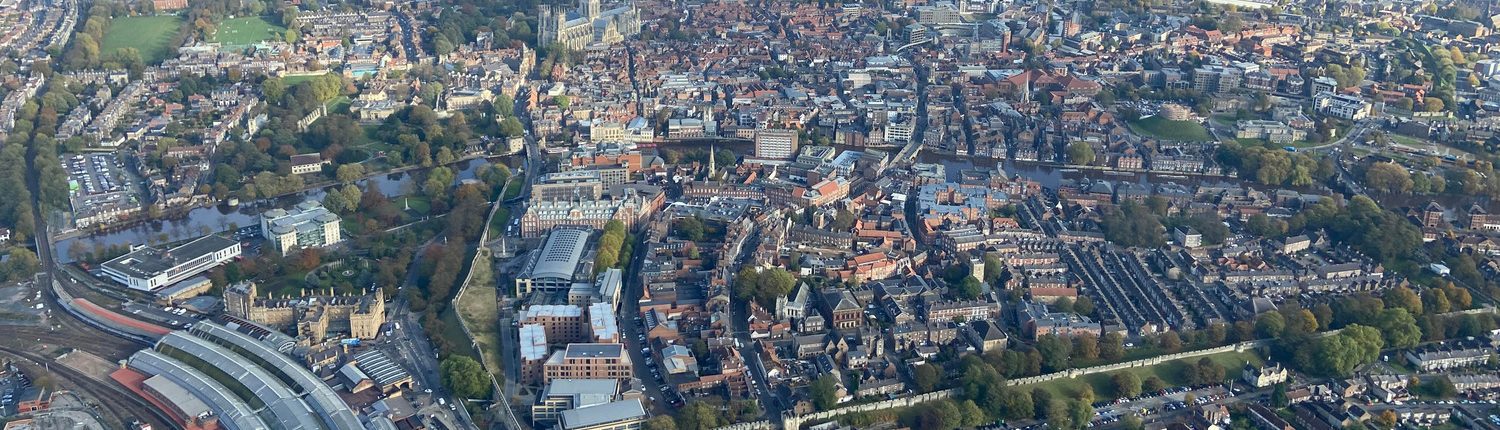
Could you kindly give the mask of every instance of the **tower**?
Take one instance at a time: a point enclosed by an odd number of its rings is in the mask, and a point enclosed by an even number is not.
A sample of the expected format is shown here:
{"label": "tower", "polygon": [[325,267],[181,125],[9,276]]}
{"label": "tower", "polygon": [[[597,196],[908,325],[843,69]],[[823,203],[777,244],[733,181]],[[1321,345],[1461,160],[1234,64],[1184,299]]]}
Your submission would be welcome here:
{"label": "tower", "polygon": [[256,295],[256,284],[251,281],[244,281],[225,288],[223,294],[226,313],[232,316],[248,318]]}
{"label": "tower", "polygon": [[581,0],[582,4],[579,12],[590,20],[592,20],[599,17],[601,13],[601,9],[600,0]]}
{"label": "tower", "polygon": [[708,174],[707,176],[708,180],[713,180],[716,173],[715,150],[716,152],[715,146],[711,144],[711,147],[708,155]]}

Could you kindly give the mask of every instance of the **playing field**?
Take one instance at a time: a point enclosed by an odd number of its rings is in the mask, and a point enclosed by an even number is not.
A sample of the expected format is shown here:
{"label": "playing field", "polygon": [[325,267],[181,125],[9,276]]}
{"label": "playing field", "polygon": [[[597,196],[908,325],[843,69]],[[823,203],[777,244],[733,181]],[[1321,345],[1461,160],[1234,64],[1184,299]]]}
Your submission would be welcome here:
{"label": "playing field", "polygon": [[228,47],[249,46],[266,40],[283,38],[286,29],[272,22],[265,17],[256,16],[228,19],[220,22],[212,38],[213,41]]}
{"label": "playing field", "polygon": [[149,64],[159,63],[173,54],[176,49],[169,44],[179,29],[181,17],[165,15],[163,16],[127,16],[113,19],[100,46],[100,56],[106,58],[112,53],[122,48],[133,47],[139,50],[143,61]]}
{"label": "playing field", "polygon": [[1159,116],[1154,116],[1130,122],[1130,128],[1138,134],[1169,140],[1188,141],[1209,141],[1211,137],[1206,129],[1199,123],[1192,121],[1171,121]]}

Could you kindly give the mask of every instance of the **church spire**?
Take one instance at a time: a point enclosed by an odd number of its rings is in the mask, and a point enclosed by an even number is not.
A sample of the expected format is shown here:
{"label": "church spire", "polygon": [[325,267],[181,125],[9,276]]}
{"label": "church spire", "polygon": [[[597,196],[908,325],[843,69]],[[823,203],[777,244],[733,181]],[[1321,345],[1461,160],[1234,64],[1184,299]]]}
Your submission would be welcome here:
{"label": "church spire", "polygon": [[716,173],[716,165],[715,156],[716,148],[712,143],[708,156],[708,180],[713,180]]}

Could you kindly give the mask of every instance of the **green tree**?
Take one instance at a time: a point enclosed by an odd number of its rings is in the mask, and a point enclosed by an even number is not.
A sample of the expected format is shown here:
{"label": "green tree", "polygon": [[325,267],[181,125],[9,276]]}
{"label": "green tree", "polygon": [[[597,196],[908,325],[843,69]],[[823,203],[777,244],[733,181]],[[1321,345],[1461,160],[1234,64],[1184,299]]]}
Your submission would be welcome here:
{"label": "green tree", "polygon": [[1156,393],[1160,392],[1168,387],[1165,381],[1156,376],[1152,375],[1147,377],[1141,384],[1141,388],[1144,393]]}
{"label": "green tree", "polygon": [[478,362],[467,356],[454,355],[443,360],[440,365],[441,382],[447,387],[458,397],[470,399],[487,397],[491,389],[491,385],[485,372]]}
{"label": "green tree", "polygon": [[1124,338],[1120,333],[1112,331],[1104,334],[1101,340],[1099,350],[1101,358],[1112,361],[1117,360],[1123,357],[1125,353]]}
{"label": "green tree", "polygon": [[728,424],[715,407],[704,402],[694,401],[686,405],[678,414],[675,421],[676,427],[680,430],[711,430]]}
{"label": "green tree", "polygon": [[1421,340],[1422,334],[1414,318],[1406,309],[1400,308],[1382,310],[1376,322],[1376,326],[1382,334],[1386,346],[1393,348],[1408,348],[1416,346]]}
{"label": "green tree", "polygon": [[1068,369],[1069,364],[1069,360],[1071,353],[1071,343],[1055,335],[1047,334],[1039,337],[1034,348],[1042,355],[1042,367],[1044,372],[1054,372]]}
{"label": "green tree", "polygon": [[648,430],[677,430],[676,422],[672,416],[668,415],[658,415],[646,421],[643,425],[643,429]]}
{"label": "green tree", "polygon": [[838,403],[837,382],[831,374],[822,376],[810,385],[810,391],[812,402],[816,410],[821,411],[832,410]]}
{"label": "green tree", "polygon": [[931,363],[926,363],[916,366],[913,370],[913,378],[919,392],[924,393],[933,391],[937,386],[941,379],[942,375],[942,369],[936,365]]}
{"label": "green tree", "polygon": [[1132,372],[1126,371],[1122,371],[1114,374],[1111,378],[1112,383],[1116,397],[1121,398],[1132,398],[1141,394],[1142,386],[1142,382],[1140,378]]}
{"label": "green tree", "polygon": [[972,300],[978,298],[982,293],[982,286],[980,280],[972,276],[968,276],[959,284],[956,290],[956,293],[959,298],[966,300]]}
{"label": "green tree", "polygon": [[1086,165],[1092,165],[1096,157],[1094,149],[1088,142],[1078,141],[1069,144],[1066,149],[1068,158],[1073,164]]}

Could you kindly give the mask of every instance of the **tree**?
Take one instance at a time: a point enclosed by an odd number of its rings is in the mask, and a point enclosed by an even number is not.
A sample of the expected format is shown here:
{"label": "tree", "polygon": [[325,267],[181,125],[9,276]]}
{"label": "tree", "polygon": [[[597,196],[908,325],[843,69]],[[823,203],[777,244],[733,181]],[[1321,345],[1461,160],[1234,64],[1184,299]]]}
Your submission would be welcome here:
{"label": "tree", "polygon": [[1157,393],[1167,388],[1167,383],[1158,377],[1153,375],[1154,376],[1148,376],[1141,384],[1142,391],[1146,393]]}
{"label": "tree", "polygon": [[956,290],[956,293],[959,298],[966,300],[972,300],[979,297],[982,292],[982,286],[980,280],[972,276],[968,276],[959,284]]}
{"label": "tree", "polygon": [[1271,405],[1278,408],[1285,407],[1289,404],[1289,396],[1288,396],[1285,382],[1275,384],[1270,399]]}
{"label": "tree", "polygon": [[1140,378],[1132,372],[1126,371],[1122,371],[1114,374],[1111,379],[1115,395],[1120,398],[1132,398],[1141,394],[1142,386],[1142,382]]}
{"label": "tree", "polygon": [[1041,354],[1043,371],[1048,372],[1054,372],[1068,369],[1071,350],[1071,346],[1069,342],[1055,335],[1049,334],[1039,336],[1035,348]]}
{"label": "tree", "polygon": [[1039,387],[1032,389],[1031,394],[1032,402],[1034,406],[1033,417],[1036,419],[1046,419],[1049,415],[1052,403],[1054,400],[1052,392]]}
{"label": "tree", "polygon": [[1387,347],[1396,348],[1409,348],[1417,345],[1421,340],[1422,334],[1414,318],[1406,309],[1400,308],[1382,310],[1376,322],[1376,326],[1382,334]]}
{"label": "tree", "polygon": [[732,289],[737,299],[744,300],[752,299],[761,306],[769,308],[774,306],[777,298],[785,296],[790,292],[795,283],[795,278],[785,269],[777,267],[758,271],[754,268],[747,266],[736,275]]}
{"label": "tree", "polygon": [[1095,309],[1095,305],[1090,297],[1084,296],[1079,296],[1077,300],[1074,303],[1074,312],[1081,315],[1090,316],[1094,314]]}
{"label": "tree", "polygon": [[1168,331],[1160,336],[1158,340],[1160,348],[1164,351],[1171,353],[1179,351],[1182,347],[1183,343],[1179,335],[1174,331]]}
{"label": "tree", "polygon": [[491,386],[486,373],[478,362],[467,356],[454,355],[443,360],[440,364],[441,381],[447,387],[459,398],[482,398],[488,396]]}
{"label": "tree", "polygon": [[677,430],[676,422],[671,415],[658,415],[646,421],[643,426],[643,429],[648,430]]}
{"label": "tree", "polygon": [[1086,165],[1092,165],[1095,159],[1095,153],[1093,148],[1088,142],[1078,141],[1069,144],[1066,149],[1067,155],[1069,159],[1073,164]]}
{"label": "tree", "polygon": [[1404,167],[1392,162],[1381,162],[1372,164],[1365,172],[1365,181],[1370,187],[1383,192],[1405,193],[1411,191],[1413,183],[1410,175]]}
{"label": "tree", "polygon": [[916,366],[913,370],[913,378],[920,393],[931,392],[936,388],[942,377],[942,369],[936,365],[931,363],[926,363]]}
{"label": "tree", "polygon": [[351,163],[349,164],[340,165],[337,169],[335,175],[338,181],[344,183],[348,183],[353,182],[361,178],[365,175],[365,170],[363,165],[358,163]]}
{"label": "tree", "polygon": [[1073,336],[1074,350],[1075,355],[1085,359],[1097,359],[1100,354],[1100,349],[1098,337],[1091,333],[1082,333]]}
{"label": "tree", "polygon": [[710,430],[728,424],[721,416],[716,408],[704,402],[696,401],[687,404],[678,414],[675,421],[676,427],[680,430]]}
{"label": "tree", "polygon": [[1104,335],[1100,344],[1100,357],[1106,360],[1117,360],[1123,357],[1125,353],[1124,342],[1124,337],[1120,333],[1112,331]]}
{"label": "tree", "polygon": [[833,409],[837,404],[838,400],[837,387],[838,381],[830,374],[821,377],[811,384],[810,389],[811,399],[816,410],[821,411],[825,411]]}
{"label": "tree", "polygon": [[702,220],[696,216],[692,217],[683,217],[673,222],[673,230],[678,238],[696,242],[704,240],[706,228]]}
{"label": "tree", "polygon": [[1256,332],[1263,338],[1272,338],[1279,337],[1286,327],[1286,322],[1284,318],[1280,313],[1274,312],[1267,312],[1260,315],[1256,320]]}
{"label": "tree", "polygon": [[1442,99],[1435,97],[1424,97],[1422,105],[1424,112],[1440,112],[1444,110],[1445,106]]}
{"label": "tree", "polygon": [[1407,310],[1410,315],[1421,315],[1423,312],[1423,306],[1420,297],[1413,291],[1405,285],[1399,285],[1386,292],[1382,298],[1385,304],[1389,308],[1399,308]]}
{"label": "tree", "polygon": [[1035,406],[1032,393],[1027,391],[1011,389],[1007,389],[1004,395],[1000,397],[1001,405],[1002,417],[1009,420],[1017,420],[1029,418],[1035,416]]}

